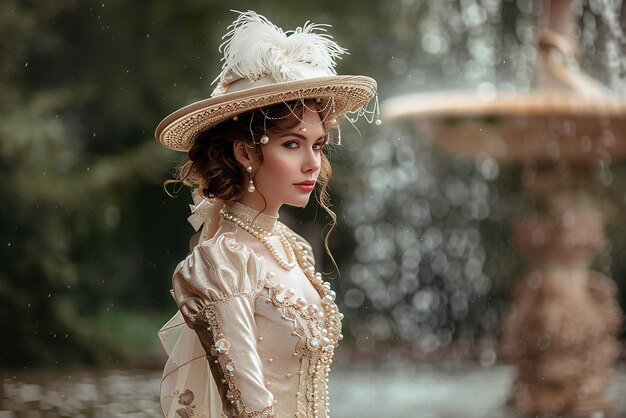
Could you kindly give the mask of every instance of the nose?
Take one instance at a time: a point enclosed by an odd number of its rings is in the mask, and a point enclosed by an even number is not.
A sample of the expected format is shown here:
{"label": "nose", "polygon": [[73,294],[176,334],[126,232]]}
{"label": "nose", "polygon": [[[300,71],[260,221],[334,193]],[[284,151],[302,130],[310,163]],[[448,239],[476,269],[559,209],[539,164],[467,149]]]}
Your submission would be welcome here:
{"label": "nose", "polygon": [[306,152],[302,167],[302,173],[315,173],[319,171],[321,166],[321,153],[316,151],[311,148],[309,148]]}

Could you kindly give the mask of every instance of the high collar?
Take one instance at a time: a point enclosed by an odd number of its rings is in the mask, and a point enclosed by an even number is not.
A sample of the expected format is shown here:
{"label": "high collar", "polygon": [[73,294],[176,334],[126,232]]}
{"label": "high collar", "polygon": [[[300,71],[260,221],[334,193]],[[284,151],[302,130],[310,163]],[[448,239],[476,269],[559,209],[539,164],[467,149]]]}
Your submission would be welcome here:
{"label": "high collar", "polygon": [[274,216],[259,212],[258,211],[239,202],[235,202],[230,204],[224,208],[229,214],[237,218],[247,224],[271,233],[274,229],[278,220],[278,216]]}

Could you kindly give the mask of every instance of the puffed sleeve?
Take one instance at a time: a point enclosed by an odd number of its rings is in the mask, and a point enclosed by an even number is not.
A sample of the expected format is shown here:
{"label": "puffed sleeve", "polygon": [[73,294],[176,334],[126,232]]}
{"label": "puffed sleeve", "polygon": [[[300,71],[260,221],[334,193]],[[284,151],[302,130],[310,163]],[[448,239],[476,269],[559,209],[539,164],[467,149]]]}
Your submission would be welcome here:
{"label": "puffed sleeve", "polygon": [[195,330],[204,348],[222,399],[224,412],[230,417],[274,417],[272,393],[266,389],[262,365],[256,347],[257,335],[254,313],[255,299],[262,289],[266,272],[262,261],[237,242],[232,235],[227,233],[215,237],[196,246],[188,257],[179,264],[173,276],[173,286],[175,298],[180,310],[188,325]]}

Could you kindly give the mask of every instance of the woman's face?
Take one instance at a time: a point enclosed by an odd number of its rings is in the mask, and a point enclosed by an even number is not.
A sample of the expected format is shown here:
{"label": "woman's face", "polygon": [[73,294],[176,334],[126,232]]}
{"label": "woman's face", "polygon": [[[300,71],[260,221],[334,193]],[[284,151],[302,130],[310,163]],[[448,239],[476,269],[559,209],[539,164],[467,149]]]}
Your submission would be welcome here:
{"label": "woman's face", "polygon": [[252,193],[245,191],[241,199],[243,203],[255,208],[262,209],[265,205],[261,193],[267,202],[266,213],[277,213],[281,205],[285,204],[300,207],[306,206],[313,190],[320,171],[321,163],[322,149],[326,141],[326,133],[319,114],[305,108],[302,120],[291,128],[280,133],[272,134],[268,133],[270,139],[268,143],[261,146],[263,161],[256,161],[253,165],[253,177],[257,192]]}

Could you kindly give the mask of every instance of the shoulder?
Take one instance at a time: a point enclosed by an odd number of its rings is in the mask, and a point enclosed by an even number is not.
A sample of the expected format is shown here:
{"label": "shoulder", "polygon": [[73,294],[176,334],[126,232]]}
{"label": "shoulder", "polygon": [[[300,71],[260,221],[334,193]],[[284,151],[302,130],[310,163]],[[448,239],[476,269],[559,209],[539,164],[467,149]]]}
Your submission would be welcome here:
{"label": "shoulder", "polygon": [[192,295],[201,297],[209,301],[217,301],[239,296],[254,296],[261,290],[266,272],[263,261],[243,245],[235,240],[234,234],[228,232],[219,234],[208,240],[202,242],[195,246],[191,252],[176,268],[173,279],[173,285],[177,301],[182,297],[186,297]]}

